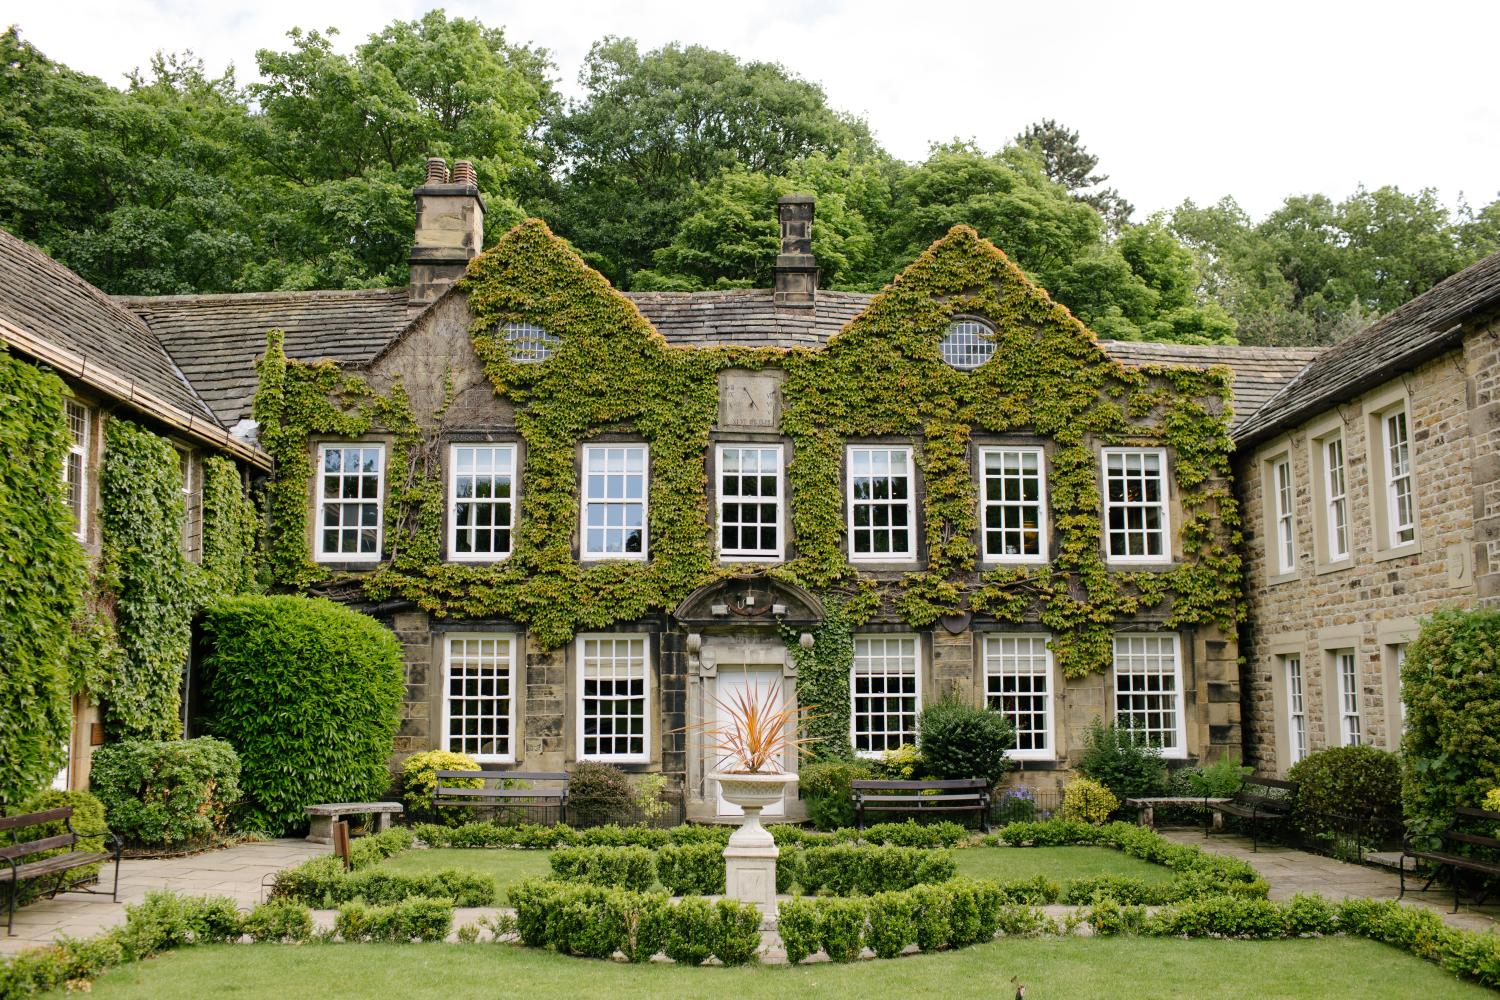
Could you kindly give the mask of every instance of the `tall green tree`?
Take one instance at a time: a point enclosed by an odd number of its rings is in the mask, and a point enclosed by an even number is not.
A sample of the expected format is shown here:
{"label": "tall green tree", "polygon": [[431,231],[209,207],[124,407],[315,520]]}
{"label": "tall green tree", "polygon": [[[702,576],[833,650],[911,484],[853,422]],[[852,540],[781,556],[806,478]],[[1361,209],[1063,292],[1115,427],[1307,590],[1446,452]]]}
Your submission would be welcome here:
{"label": "tall green tree", "polygon": [[1081,143],[1078,131],[1069,129],[1052,119],[1044,119],[1030,125],[1015,137],[1014,143],[1022,148],[1031,149],[1042,157],[1045,172],[1050,179],[1064,186],[1077,198],[1093,206],[1114,230],[1118,230],[1128,223],[1135,208],[1114,188],[1101,187],[1110,175],[1095,173],[1100,159],[1087,151]]}

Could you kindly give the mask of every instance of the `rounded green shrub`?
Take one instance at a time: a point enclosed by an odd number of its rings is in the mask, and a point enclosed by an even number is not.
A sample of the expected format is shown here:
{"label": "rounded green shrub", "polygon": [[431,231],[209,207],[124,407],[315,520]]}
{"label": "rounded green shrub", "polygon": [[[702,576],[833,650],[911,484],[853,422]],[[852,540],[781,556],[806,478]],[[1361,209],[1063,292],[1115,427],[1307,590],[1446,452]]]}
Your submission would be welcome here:
{"label": "rounded green shrub", "polygon": [[926,776],[937,779],[985,778],[993,787],[1009,768],[1011,762],[1006,752],[1015,747],[1015,733],[1010,721],[997,712],[947,698],[922,710],[918,723],[922,770]]}
{"label": "rounded green shrub", "polygon": [[[402,771],[402,793],[406,816],[409,822],[431,821],[444,825],[459,826],[473,818],[473,810],[462,807],[433,807],[432,800],[437,784],[436,771],[481,770],[480,765],[469,755],[443,750],[432,750],[411,755],[404,760]],[[484,780],[455,778],[445,781],[446,787],[481,788]]]}
{"label": "rounded green shrub", "polygon": [[1402,672],[1402,692],[1406,707],[1406,728],[1402,758],[1402,796],[1405,818],[1416,837],[1433,836],[1448,825],[1457,807],[1480,807],[1487,792],[1500,784],[1500,610],[1478,609],[1470,611],[1440,610],[1424,623],[1417,638],[1408,648]]}
{"label": "rounded green shrub", "polygon": [[1329,748],[1313,752],[1294,765],[1288,772],[1288,780],[1298,783],[1293,812],[1294,821],[1306,834],[1316,837],[1331,831],[1352,832],[1373,820],[1385,829],[1398,828],[1401,820],[1401,775],[1398,755],[1375,747],[1361,745]]}
{"label": "rounded green shrub", "polygon": [[209,843],[226,832],[230,811],[239,798],[240,759],[228,742],[210,737],[187,740],[128,740],[107,744],[94,752],[89,783],[106,810],[111,829],[132,844],[153,847],[171,847]]}
{"label": "rounded green shrub", "polygon": [[1061,816],[1065,820],[1079,821],[1097,825],[1105,822],[1114,811],[1120,807],[1120,801],[1109,789],[1099,782],[1086,777],[1079,777],[1069,782],[1065,788]]}
{"label": "rounded green shrub", "polygon": [[621,769],[606,763],[580,760],[572,769],[568,787],[568,811],[576,826],[590,826],[618,822],[628,818],[634,804],[634,793],[628,777]]}
{"label": "rounded green shrub", "polygon": [[1085,735],[1085,748],[1078,765],[1081,774],[1103,785],[1118,799],[1161,796],[1167,789],[1166,771],[1159,749],[1139,737],[1128,728],[1111,725],[1096,717]]}
{"label": "rounded green shrub", "polygon": [[836,760],[804,764],[799,771],[798,787],[800,796],[804,800],[810,821],[820,830],[832,830],[853,825],[852,781],[871,778],[874,770],[869,762],[861,760]]}
{"label": "rounded green shrub", "polygon": [[221,601],[206,609],[203,626],[212,648],[205,662],[209,731],[229,741],[240,754],[245,826],[278,836],[306,826],[304,807],[313,803],[368,800],[382,797],[391,783],[388,769],[404,688],[401,646],[391,631],[373,619],[331,601],[290,596],[244,596]]}

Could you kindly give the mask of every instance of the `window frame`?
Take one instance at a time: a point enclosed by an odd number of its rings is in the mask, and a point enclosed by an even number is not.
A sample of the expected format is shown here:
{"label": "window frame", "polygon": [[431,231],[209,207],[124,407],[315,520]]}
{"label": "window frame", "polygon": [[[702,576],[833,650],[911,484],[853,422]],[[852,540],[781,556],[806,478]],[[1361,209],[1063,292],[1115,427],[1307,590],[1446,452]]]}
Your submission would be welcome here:
{"label": "window frame", "polygon": [[1307,703],[1306,676],[1302,653],[1298,652],[1279,654],[1283,686],[1287,702],[1287,758],[1288,766],[1294,765],[1308,755]]}
{"label": "window frame", "polygon": [[[87,542],[89,531],[89,455],[93,422],[93,415],[90,407],[82,401],[70,396],[64,396],[64,414],[68,432],[68,447],[61,472],[61,478],[65,488],[69,485],[69,463],[75,456],[78,460],[77,507],[69,511],[75,518],[73,534],[80,542]],[[81,418],[81,429],[77,438],[73,436],[71,423],[72,411],[75,406]]]}
{"label": "window frame", "polygon": [[184,504],[184,512],[180,535],[180,545],[185,558],[190,562],[197,564],[201,563],[203,538],[202,483],[203,473],[196,454],[186,445],[174,445],[179,457],[179,465],[182,481],[181,491]]}
{"label": "window frame", "polygon": [[[1413,465],[1413,451],[1409,412],[1404,402],[1376,414],[1380,425],[1382,488],[1384,507],[1384,533],[1382,550],[1406,550],[1416,546],[1418,535],[1418,519],[1416,515],[1417,494]],[[1401,445],[1405,454],[1405,470],[1399,477],[1395,471],[1392,453],[1391,424],[1396,418],[1400,418],[1404,439]],[[1397,521],[1399,508],[1397,485],[1398,480],[1405,480],[1409,521],[1404,527]],[[1410,538],[1403,539],[1398,536],[1402,530],[1410,530]]]}
{"label": "window frame", "polygon": [[[518,710],[519,693],[518,686],[518,651],[520,647],[517,634],[513,632],[464,631],[443,633],[441,638],[442,664],[440,679],[440,720],[439,743],[444,751],[467,754],[479,763],[497,763],[512,764],[518,761],[517,746],[520,740],[519,729],[521,714]],[[456,640],[502,640],[507,644],[508,676],[508,754],[476,754],[454,749],[450,725],[452,718],[452,695],[450,689],[453,659],[452,644]]]}
{"label": "window frame", "polygon": [[1280,578],[1294,575],[1297,571],[1296,550],[1295,486],[1290,452],[1284,452],[1270,459],[1269,492],[1273,500],[1270,510],[1272,525],[1271,539],[1274,551],[1274,571],[1271,576]]}
{"label": "window frame", "polygon": [[[998,349],[995,328],[987,321],[973,316],[961,315],[953,318],[945,328],[943,336],[939,342],[939,355],[944,363],[956,371],[971,372],[981,368],[993,358]],[[972,336],[979,344],[988,344],[988,352],[978,351],[985,355],[977,364],[959,363],[951,359],[948,344],[950,340],[959,336]],[[963,345],[965,355],[972,353],[972,343],[966,341]],[[970,328],[977,327],[977,331]]]}
{"label": "window frame", "polygon": [[[1040,730],[1046,742],[1045,750],[1012,748],[1006,752],[1007,757],[1020,761],[1054,761],[1058,758],[1056,733],[1057,729],[1056,710],[1057,677],[1050,633],[1022,632],[983,633],[981,649],[982,694],[986,708],[1004,716],[1016,727],[1016,718],[991,704],[990,678],[1006,676],[1003,669],[992,669],[992,643],[1022,639],[1033,642],[1041,641],[1044,666],[1041,674],[1046,682],[1043,713],[1044,727]],[[1034,670],[1025,675],[1016,676],[1038,676]]]}
{"label": "window frame", "polygon": [[[846,515],[845,531],[848,560],[852,563],[911,563],[917,561],[918,532],[916,498],[918,488],[915,449],[912,445],[850,444],[845,447],[845,473]],[[868,452],[884,451],[888,453],[903,452],[906,458],[908,486],[905,507],[907,514],[907,549],[901,552],[861,553],[856,552],[855,537],[854,454],[859,451]],[[888,507],[895,507],[896,503],[889,501],[878,501]],[[892,530],[888,524],[884,530]]]}
{"label": "window frame", "polygon": [[[1351,559],[1347,452],[1344,435],[1341,431],[1319,439],[1318,444],[1323,485],[1322,500],[1325,531],[1325,549],[1328,563],[1341,563]],[[1340,490],[1336,495],[1333,488],[1334,472],[1332,449],[1337,446],[1339,459],[1337,468]],[[1342,530],[1338,526],[1335,513],[1337,509],[1342,517]],[[1341,549],[1336,551],[1334,546],[1336,541],[1341,543]]]}
{"label": "window frame", "polygon": [[[1361,745],[1366,742],[1359,687],[1360,682],[1359,675],[1358,647],[1339,647],[1329,650],[1330,664],[1335,677],[1335,684],[1338,733],[1338,746],[1350,746]],[[1355,722],[1352,741],[1348,723],[1351,719]],[[1345,669],[1346,660],[1350,668],[1347,677]],[[1349,689],[1348,684],[1352,676],[1353,688]],[[1352,703],[1353,711],[1348,710]]]}
{"label": "window frame", "polygon": [[[1101,540],[1106,563],[1110,565],[1168,565],[1174,560],[1174,539],[1172,534],[1170,472],[1166,448],[1156,447],[1120,447],[1101,448],[1100,455]],[[1155,505],[1159,508],[1161,521],[1162,551],[1161,555],[1113,555],[1109,517],[1112,507],[1127,509],[1134,507],[1146,508],[1151,504],[1125,502],[1112,504],[1109,498],[1109,457],[1126,454],[1155,455],[1159,461],[1161,498]]]}
{"label": "window frame", "polygon": [[[450,562],[497,563],[509,559],[515,550],[519,500],[520,458],[518,446],[513,442],[451,441],[447,453],[448,473],[446,479],[447,506],[446,557]],[[456,491],[458,472],[457,452],[460,448],[506,450],[510,452],[510,495],[509,499],[510,517],[506,526],[510,533],[510,547],[503,553],[460,553],[457,548],[459,527],[457,516],[459,501]],[[489,505],[496,506],[492,497]],[[469,503],[478,498],[470,498]]]}
{"label": "window frame", "polygon": [[[653,759],[653,682],[653,650],[651,634],[643,632],[578,633],[574,642],[575,665],[573,673],[575,685],[573,696],[574,732],[575,743],[573,757],[575,762],[596,761],[621,764],[648,763]],[[585,697],[586,645],[589,640],[629,641],[642,643],[642,752],[638,754],[586,754],[584,749],[586,737],[584,703]]]}
{"label": "window frame", "polygon": [[[872,632],[854,634],[854,652],[848,675],[848,686],[850,699],[849,726],[850,745],[856,757],[867,759],[877,759],[893,747],[882,750],[858,750],[859,731],[857,725],[858,714],[855,709],[856,687],[855,679],[859,674],[859,641],[864,640],[910,640],[912,644],[912,675],[915,706],[912,713],[911,745],[917,745],[917,724],[923,708],[922,686],[923,674],[922,668],[923,646],[920,634],[908,632],[891,633]],[[892,734],[882,729],[880,734],[888,738]],[[888,670],[881,675],[887,677],[893,676]],[[889,698],[889,691],[881,696]],[[867,736],[875,735],[873,729]]]}
{"label": "window frame", "polygon": [[[1047,456],[1045,448],[1039,446],[1001,445],[984,445],[978,449],[978,466],[979,524],[981,561],[986,565],[1019,564],[1044,564],[1050,561],[1049,533],[1050,529]],[[987,461],[990,455],[1002,455],[1007,453],[1036,455],[1037,461],[1038,495],[1037,508],[1038,553],[1034,555],[1013,555],[990,552],[987,513],[992,506],[1002,508],[1014,507],[1022,509],[1030,505],[1023,502],[993,501],[988,498],[988,474]]]}
{"label": "window frame", "polygon": [[[781,443],[746,442],[724,442],[716,444],[714,454],[715,515],[714,520],[715,546],[720,562],[779,562],[785,559],[787,526],[785,446]],[[722,547],[725,503],[724,482],[725,468],[724,455],[727,450],[775,451],[777,492],[775,500],[775,520],[777,544],[774,550],[749,550],[743,549],[727,550]],[[743,502],[742,496],[735,502]]]}
{"label": "window frame", "polygon": [[[317,442],[317,462],[313,488],[316,515],[314,523],[314,561],[318,563],[379,563],[383,558],[386,474],[387,455],[385,442],[330,440]],[[324,547],[324,511],[323,482],[326,454],[329,449],[374,449],[378,456],[376,479],[376,495],[372,502],[360,499],[360,503],[373,502],[376,508],[375,527],[375,548],[373,553],[328,552]]]}
{"label": "window frame", "polygon": [[1112,696],[1111,717],[1118,726],[1120,717],[1119,700],[1121,692],[1119,682],[1121,676],[1118,644],[1120,640],[1149,637],[1170,639],[1173,659],[1174,707],[1174,731],[1176,747],[1160,747],[1162,759],[1185,759],[1188,755],[1186,740],[1186,693],[1184,687],[1184,671],[1181,636],[1175,632],[1154,631],[1150,632],[1117,632],[1112,636],[1111,689]]}
{"label": "window frame", "polygon": [[[650,498],[652,483],[651,449],[649,443],[641,441],[622,442],[595,442],[582,445],[579,485],[579,504],[580,524],[579,551],[580,561],[587,562],[622,561],[645,561],[649,560],[650,512]],[[639,502],[641,509],[641,548],[639,552],[602,552],[589,549],[588,544],[589,523],[588,514],[592,503],[608,504],[618,502],[605,497],[595,501],[588,498],[589,458],[591,452],[611,449],[639,449],[642,454],[642,487]]]}

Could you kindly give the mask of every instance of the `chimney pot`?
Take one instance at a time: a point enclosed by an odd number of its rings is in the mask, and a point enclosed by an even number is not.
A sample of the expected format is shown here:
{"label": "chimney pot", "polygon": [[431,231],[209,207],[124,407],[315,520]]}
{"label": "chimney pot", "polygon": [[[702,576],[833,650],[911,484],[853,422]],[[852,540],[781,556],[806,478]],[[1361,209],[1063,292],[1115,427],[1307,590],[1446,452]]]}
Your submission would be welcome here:
{"label": "chimney pot", "polygon": [[441,157],[429,157],[426,162],[426,184],[441,184],[448,183],[449,177],[448,168],[445,160]]}
{"label": "chimney pot", "polygon": [[773,269],[774,284],[773,301],[775,305],[794,308],[811,308],[815,306],[819,271],[812,250],[812,229],[815,199],[809,195],[791,195],[778,198],[778,213],[780,229],[780,251]]}
{"label": "chimney pot", "polygon": [[468,262],[482,250],[485,205],[477,187],[477,177],[471,161],[456,161],[451,176],[444,158],[432,157],[426,160],[426,180],[414,193],[416,204],[415,237],[410,257],[409,304],[413,311],[433,302],[465,272]]}
{"label": "chimney pot", "polygon": [[468,186],[477,186],[477,174],[471,161],[459,160],[454,164],[451,182]]}

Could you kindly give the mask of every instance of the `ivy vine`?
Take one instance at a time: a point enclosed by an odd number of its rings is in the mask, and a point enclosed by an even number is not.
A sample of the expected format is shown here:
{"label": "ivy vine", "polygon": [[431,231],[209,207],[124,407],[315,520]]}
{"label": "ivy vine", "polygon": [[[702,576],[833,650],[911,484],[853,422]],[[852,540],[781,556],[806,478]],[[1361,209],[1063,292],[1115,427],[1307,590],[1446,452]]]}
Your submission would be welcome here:
{"label": "ivy vine", "polygon": [[[1006,622],[1038,621],[1050,628],[1059,665],[1070,678],[1108,668],[1113,623],[1130,615],[1156,615],[1166,627],[1213,623],[1229,629],[1240,619],[1238,514],[1229,484],[1229,370],[1122,366],[1105,355],[1087,329],[1028,280],[1003,253],[962,225],[932,246],[823,349],[672,348],[635,308],[539,221],[529,219],[472,262],[465,278],[474,345],[495,391],[512,404],[526,456],[514,553],[504,563],[483,565],[442,562],[443,480],[436,446],[442,421],[419,423],[398,381],[386,395],[332,364],[289,362],[275,333],[262,360],[255,413],[277,471],[270,492],[269,564],[273,581],[294,588],[336,583],[361,588],[370,599],[401,595],[437,616],[504,619],[524,624],[543,647],[559,646],[575,633],[670,609],[695,586],[748,568],[715,562],[704,459],[718,412],[718,372],[776,366],[786,373],[781,431],[794,445],[787,475],[796,555],[767,573],[809,588],[839,612],[818,637],[830,665],[844,662],[845,632],[878,617],[923,629],[949,613],[972,612]],[[307,541],[312,435],[359,436],[376,430],[393,435],[385,561],[370,573],[334,574],[311,561]],[[925,564],[918,572],[877,574],[848,563],[840,469],[847,439],[883,436],[914,440],[926,490],[922,517]],[[977,503],[970,458],[974,433],[1034,435],[1050,442],[1049,497],[1057,547],[1048,566],[978,570]],[[1102,554],[1097,445],[1151,445],[1169,448],[1184,522],[1177,526],[1183,557],[1168,569],[1127,572],[1107,567]],[[649,561],[580,564],[572,535],[579,516],[577,448],[584,441],[617,430],[651,445]],[[968,373],[942,363],[938,346],[953,317],[981,315],[995,327],[994,359]],[[561,339],[546,363],[517,363],[496,331],[509,322],[533,322]],[[828,683],[812,678],[818,704],[847,700],[847,668],[828,667]],[[816,678],[825,656],[808,659]]]}

